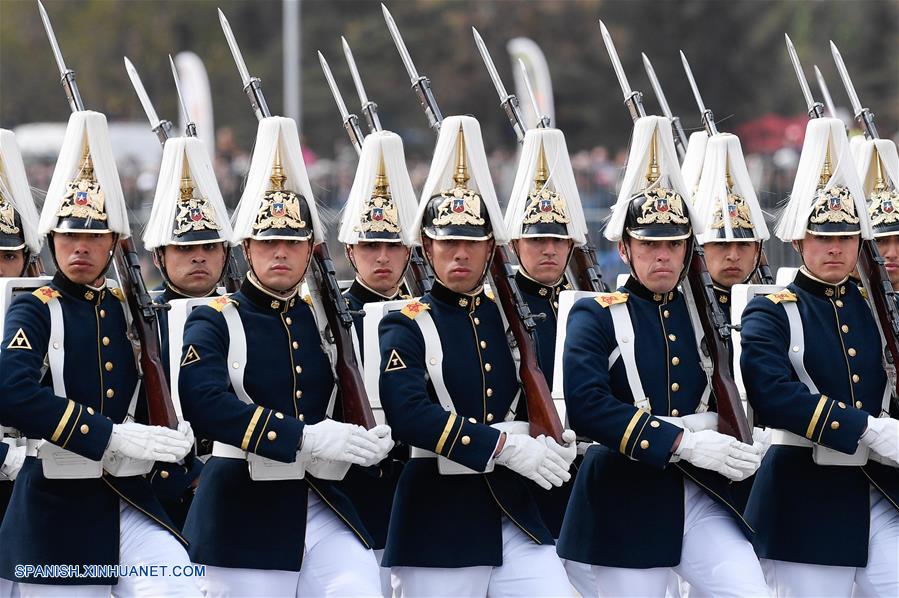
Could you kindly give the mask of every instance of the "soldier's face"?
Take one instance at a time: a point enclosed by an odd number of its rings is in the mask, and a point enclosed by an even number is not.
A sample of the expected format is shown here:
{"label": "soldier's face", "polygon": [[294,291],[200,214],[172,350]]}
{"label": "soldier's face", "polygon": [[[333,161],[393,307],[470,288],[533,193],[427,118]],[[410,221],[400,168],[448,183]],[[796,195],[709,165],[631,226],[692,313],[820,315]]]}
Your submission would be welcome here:
{"label": "soldier's face", "polygon": [[642,285],[654,293],[667,293],[675,288],[683,270],[686,251],[686,244],[684,240],[664,241],[652,241],[629,238],[626,243],[620,240],[618,247],[620,256],[625,263],[629,263],[634,274]]}
{"label": "soldier's face", "polygon": [[458,293],[468,293],[481,286],[487,264],[493,250],[494,244],[492,240],[475,241],[467,240],[435,240],[425,237],[423,243],[437,278],[449,289]]}
{"label": "soldier's face", "polygon": [[733,285],[742,283],[748,279],[754,269],[759,248],[759,244],[753,241],[740,241],[738,242],[721,242],[705,243],[703,247],[708,271],[714,283],[725,289],[730,289]]}
{"label": "soldier's face", "polygon": [[312,248],[311,240],[302,241],[284,240],[263,240],[249,239],[245,245],[248,261],[259,282],[270,289],[279,292],[287,292],[299,285],[305,274]]}
{"label": "soldier's face", "polygon": [[856,266],[859,248],[859,235],[826,236],[807,233],[805,239],[793,242],[793,247],[800,251],[804,265],[813,276],[828,283],[836,284],[845,279]]}
{"label": "soldier's face", "polygon": [[103,274],[112,251],[115,237],[114,233],[53,233],[52,238],[58,267],[68,279],[77,284],[99,286],[100,278]]}
{"label": "soldier's face", "polygon": [[194,245],[172,245],[164,247],[162,251],[162,264],[157,264],[164,267],[171,283],[179,290],[190,296],[199,297],[206,296],[212,292],[221,276],[225,265],[226,252],[224,243],[206,243]]}
{"label": "soldier's face", "polygon": [[16,250],[8,250],[0,251],[0,277],[19,277],[23,272],[25,264],[25,257],[23,248]]}
{"label": "soldier's face", "polygon": [[401,243],[391,242],[360,242],[347,247],[347,253],[357,272],[359,279],[369,288],[384,295],[391,295],[397,288],[406,268],[410,253],[409,249]]}
{"label": "soldier's face", "polygon": [[890,235],[877,238],[876,241],[879,251],[885,261],[885,266],[894,290],[899,289],[899,235]]}
{"label": "soldier's face", "polygon": [[554,285],[560,280],[565,270],[570,252],[573,243],[571,239],[563,239],[552,237],[539,237],[535,238],[522,238],[514,242],[515,249],[520,263],[529,277],[545,285]]}

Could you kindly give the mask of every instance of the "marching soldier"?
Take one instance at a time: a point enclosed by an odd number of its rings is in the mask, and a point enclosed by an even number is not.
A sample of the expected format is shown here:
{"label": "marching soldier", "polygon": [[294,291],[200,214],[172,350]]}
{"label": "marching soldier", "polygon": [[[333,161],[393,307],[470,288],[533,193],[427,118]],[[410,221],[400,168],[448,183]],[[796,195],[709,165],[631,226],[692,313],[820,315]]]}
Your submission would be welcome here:
{"label": "marching soldier", "polygon": [[899,473],[899,422],[886,414],[895,380],[888,379],[882,361],[882,344],[876,321],[859,288],[847,280],[858,259],[860,243],[872,236],[863,193],[851,160],[843,124],[836,119],[820,118],[809,121],[794,187],[775,233],[798,251],[803,263],[794,281],[785,290],[752,300],[742,316],[742,368],[749,400],[760,423],[774,429],[772,447],[758,472],[746,510],[746,518],[756,531],[754,543],[769,582],[780,596],[845,596],[856,595],[899,596]]}
{"label": "marching soldier", "polygon": [[[887,139],[859,141],[854,152],[864,194],[868,201],[868,213],[879,252],[885,261],[885,266],[894,290],[899,290],[899,192],[899,157],[895,143]],[[863,139],[860,135],[855,138]]]}
{"label": "marching soldier", "polygon": [[[184,541],[164,511],[143,475],[128,475],[129,466],[160,460],[173,463],[187,455],[194,438],[185,422],[176,430],[124,421],[139,393],[139,380],[128,334],[123,294],[104,279],[118,238],[129,235],[126,207],[110,146],[105,115],[83,110],[72,114],[40,219],[38,233],[50,236],[50,249],[58,270],[50,284],[16,299],[6,315],[0,366],[4,374],[0,383],[0,419],[28,437],[28,456],[17,478],[7,514],[0,529],[0,576],[15,581],[20,596],[98,596],[148,594],[192,597],[200,594],[190,577],[172,577],[171,567],[190,567]],[[169,573],[159,577],[123,576],[103,568],[93,573],[86,566],[142,565],[148,563],[170,566]],[[16,569],[22,565],[62,565],[70,568],[63,572]]]}
{"label": "marching soldier", "polygon": [[570,594],[570,585],[554,549],[552,535],[541,520],[526,478],[547,489],[569,480],[568,468],[575,455],[574,446],[562,447],[550,439],[529,437],[524,419],[524,405],[500,310],[482,285],[496,244],[508,242],[489,172],[477,120],[457,115],[443,120],[431,168],[416,215],[415,242],[422,244],[436,277],[432,291],[384,318],[379,328],[381,353],[380,399],[398,439],[410,445],[411,457],[399,478],[383,564],[392,568],[394,591],[401,596],[524,594],[557,596]]}
{"label": "marching soldier", "polygon": [[[209,296],[217,293],[218,283],[222,279],[227,261],[231,228],[227,213],[207,151],[200,139],[195,137],[168,138],[165,143],[156,192],[143,238],[145,248],[151,252],[163,278],[162,294],[156,300],[167,305],[171,300]],[[202,462],[194,457],[184,464],[158,464],[150,476],[151,483],[166,510],[179,527],[183,527],[192,497],[192,486],[202,470]],[[168,312],[160,309],[160,327],[162,362],[168,376],[170,367]]]}
{"label": "marching soldier", "polygon": [[[557,129],[528,129],[524,139],[519,167],[505,216],[505,224],[519,262],[516,279],[526,302],[533,313],[542,313],[545,317],[537,321],[536,338],[539,365],[550,388],[553,384],[559,294],[572,286],[566,281],[565,272],[575,246],[585,244],[585,221],[563,133]],[[553,537],[558,539],[573,484],[569,482],[560,487],[546,491],[532,488],[543,520]],[[595,593],[596,585],[589,567],[573,561],[563,561],[572,584],[582,596]],[[572,473],[575,474],[580,461],[578,457]]]}
{"label": "marching soldier", "polygon": [[250,269],[239,293],[214,299],[191,313],[185,328],[179,387],[184,409],[202,435],[215,441],[185,525],[192,560],[206,565],[204,588],[207,596],[268,595],[335,595],[380,596],[377,563],[370,548],[372,542],[351,502],[333,482],[320,478],[335,465],[375,465],[394,444],[363,428],[325,418],[335,390],[334,377],[313,312],[298,292],[310,262],[313,242],[323,242],[323,233],[301,154],[295,121],[278,116],[261,119],[247,183],[234,222],[234,242],[242,242]]}
{"label": "marching soldier", "polygon": [[[407,170],[401,138],[393,132],[381,131],[368,135],[364,140],[355,179],[345,206],[338,239],[344,245],[348,259],[357,275],[344,295],[350,308],[354,311],[354,331],[358,349],[358,362],[363,363],[364,354],[363,311],[365,304],[399,299],[402,281],[410,256],[407,236],[413,224],[417,204]],[[373,541],[372,547],[380,564],[387,538],[388,525],[397,481],[408,452],[398,447],[376,468],[351,467],[341,487],[351,499]],[[381,567],[381,592],[388,598],[392,595],[389,568]]]}
{"label": "marching soldier", "polygon": [[677,288],[690,258],[694,233],[704,232],[685,199],[686,191],[678,167],[669,120],[651,115],[636,121],[624,182],[605,236],[618,243],[619,253],[632,272],[620,290],[579,300],[569,314],[564,348],[563,383],[569,419],[578,434],[598,442],[588,449],[574,485],[559,544],[560,557],[592,564],[600,596],[663,596],[673,569],[703,595],[760,596],[768,593],[760,566],[742,530],[747,528],[729,492],[729,481],[746,479],[758,468],[760,449],[715,431],[717,417],[707,411],[714,405],[706,375],[700,365],[696,336],[684,295]]}

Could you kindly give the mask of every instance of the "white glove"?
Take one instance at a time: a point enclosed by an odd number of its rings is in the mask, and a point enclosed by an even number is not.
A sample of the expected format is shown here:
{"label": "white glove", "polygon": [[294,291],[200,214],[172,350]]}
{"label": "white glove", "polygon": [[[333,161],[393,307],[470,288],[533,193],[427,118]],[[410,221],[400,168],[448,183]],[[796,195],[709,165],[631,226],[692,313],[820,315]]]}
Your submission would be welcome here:
{"label": "white glove", "polygon": [[188,422],[182,422],[177,430],[159,426],[150,426],[131,422],[120,424],[113,424],[112,433],[107,449],[107,453],[115,453],[121,456],[141,460],[169,462],[176,462],[186,456],[193,444],[193,435]]}
{"label": "white glove", "polygon": [[764,428],[754,427],[752,431],[753,442],[753,446],[760,449],[760,460],[763,460],[771,445],[772,439],[772,433],[770,428]]}
{"label": "white glove", "polygon": [[705,430],[710,430],[717,431],[718,427],[718,414],[715,412],[706,411],[708,412],[690,414],[682,417],[681,421],[685,429],[693,432],[697,432]]}
{"label": "white glove", "polygon": [[377,451],[373,458],[366,461],[363,465],[367,467],[374,465],[382,461],[393,448],[396,445],[392,438],[391,429],[389,425],[379,425],[365,432],[368,436],[377,446]]}
{"label": "white glove", "polygon": [[885,417],[880,419],[868,415],[868,424],[867,429],[861,437],[860,442],[866,445],[875,453],[883,457],[888,461],[899,462],[899,420]]}
{"label": "white glove", "polygon": [[338,422],[330,419],[326,419],[316,424],[306,425],[303,429],[302,442],[298,457],[310,460],[339,461],[353,464],[362,465],[375,458],[379,450],[378,444],[362,426]]}
{"label": "white glove", "polygon": [[4,460],[0,466],[0,478],[11,480],[15,479],[23,464],[26,456],[26,446],[17,446],[11,445]]}
{"label": "white glove", "polygon": [[679,446],[675,451],[675,456],[687,461],[698,467],[715,471],[734,481],[742,480],[753,474],[759,467],[761,460],[759,455],[760,448],[742,443],[732,437],[710,430],[695,432],[684,430]]}
{"label": "white glove", "polygon": [[500,453],[495,457],[495,463],[503,465],[525,477],[532,480],[545,489],[549,490],[553,486],[559,487],[571,477],[568,471],[569,465],[564,458],[549,448],[543,435],[533,438],[525,434],[507,434],[504,445]]}
{"label": "white glove", "polygon": [[183,434],[192,447],[195,443],[195,437],[190,424],[188,421],[180,421],[177,430]]}
{"label": "white glove", "polygon": [[558,444],[552,437],[546,437],[546,443],[549,448],[564,459],[569,468],[577,456],[577,450],[576,435],[573,430],[568,429],[563,432],[561,439],[563,444]]}

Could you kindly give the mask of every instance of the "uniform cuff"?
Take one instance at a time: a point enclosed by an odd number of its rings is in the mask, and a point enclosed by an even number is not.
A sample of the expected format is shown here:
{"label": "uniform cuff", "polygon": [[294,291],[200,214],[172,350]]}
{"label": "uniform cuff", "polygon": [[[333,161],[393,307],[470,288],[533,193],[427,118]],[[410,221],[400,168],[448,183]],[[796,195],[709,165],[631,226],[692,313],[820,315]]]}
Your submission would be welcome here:
{"label": "uniform cuff", "polygon": [[847,454],[852,454],[857,450],[860,439],[866,428],[867,424],[868,413],[850,406],[844,402],[831,399],[827,399],[821,410],[821,414],[813,432],[813,442]]}
{"label": "uniform cuff", "polygon": [[476,471],[484,472],[493,456],[501,434],[500,431],[487,425],[478,423],[474,418],[467,419],[454,413],[449,413],[446,425],[438,440],[434,452]]}
{"label": "uniform cuff", "polygon": [[113,421],[106,416],[96,413],[94,409],[69,400],[68,406],[49,440],[62,448],[97,462],[102,459],[111,438]]}
{"label": "uniform cuff", "polygon": [[295,461],[305,424],[296,418],[286,416],[282,413],[269,408],[257,407],[247,427],[242,443],[241,449],[279,462],[290,463]]}
{"label": "uniform cuff", "polygon": [[674,441],[682,431],[679,427],[654,417],[647,411],[639,409],[631,419],[623,434],[618,448],[621,453],[630,458],[653,466],[662,469],[669,462]]}

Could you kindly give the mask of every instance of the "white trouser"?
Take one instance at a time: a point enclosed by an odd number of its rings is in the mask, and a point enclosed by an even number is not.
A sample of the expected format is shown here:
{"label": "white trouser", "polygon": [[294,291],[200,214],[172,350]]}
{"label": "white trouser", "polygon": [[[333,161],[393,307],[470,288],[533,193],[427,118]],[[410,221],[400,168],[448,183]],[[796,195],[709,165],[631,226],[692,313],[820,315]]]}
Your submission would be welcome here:
{"label": "white trouser", "polygon": [[304,553],[301,571],[267,570],[207,566],[205,579],[200,582],[206,598],[269,597],[358,597],[381,598],[377,563],[372,550],[365,548],[354,533],[322,502],[314,492],[309,491]]}
{"label": "white trouser", "polygon": [[[899,511],[878,491],[872,488],[870,492],[870,518],[868,562],[865,568],[829,566],[763,559],[762,564],[769,585],[775,589],[777,598],[794,597],[848,597],[852,595],[859,597],[880,596],[893,598],[899,595]],[[856,590],[853,594],[853,582]]]}
{"label": "white trouser", "polygon": [[596,590],[597,587],[595,577],[593,573],[592,568],[589,564],[579,562],[566,559],[561,559],[566,573],[570,583],[581,597],[588,598],[596,598],[597,595]]}
{"label": "white trouser", "polygon": [[[185,571],[194,569],[184,548],[170,533],[125,501],[120,501],[120,548],[119,563],[123,566],[158,565],[165,566],[165,575],[155,576],[121,576],[116,585],[49,585],[25,583],[16,583],[13,591],[23,598],[42,597],[87,598],[114,596],[119,597],[148,596],[185,597],[202,597],[196,578],[183,576],[174,571]],[[85,538],[85,542],[90,542],[91,538]]]}
{"label": "white trouser", "polygon": [[375,557],[379,565],[380,585],[382,594],[384,598],[392,598],[393,592],[392,588],[390,568],[380,566],[385,551],[383,548],[378,550],[374,550]]}
{"label": "white trouser", "polygon": [[[693,482],[685,479],[685,516],[681,563],[672,569],[691,585],[691,597],[714,596],[754,597],[771,596],[764,576],[751,544],[740,531],[729,512],[709,497]],[[639,569],[593,566],[600,597],[663,597],[672,579],[670,567]]]}
{"label": "white trouser", "polygon": [[12,598],[13,594],[13,590],[14,584],[10,581],[0,577],[0,598]]}
{"label": "white trouser", "polygon": [[398,598],[436,597],[474,597],[478,596],[501,597],[573,596],[571,586],[554,546],[536,544],[508,519],[502,517],[503,565],[498,567],[480,566],[457,568],[395,567],[391,568],[393,587]]}

